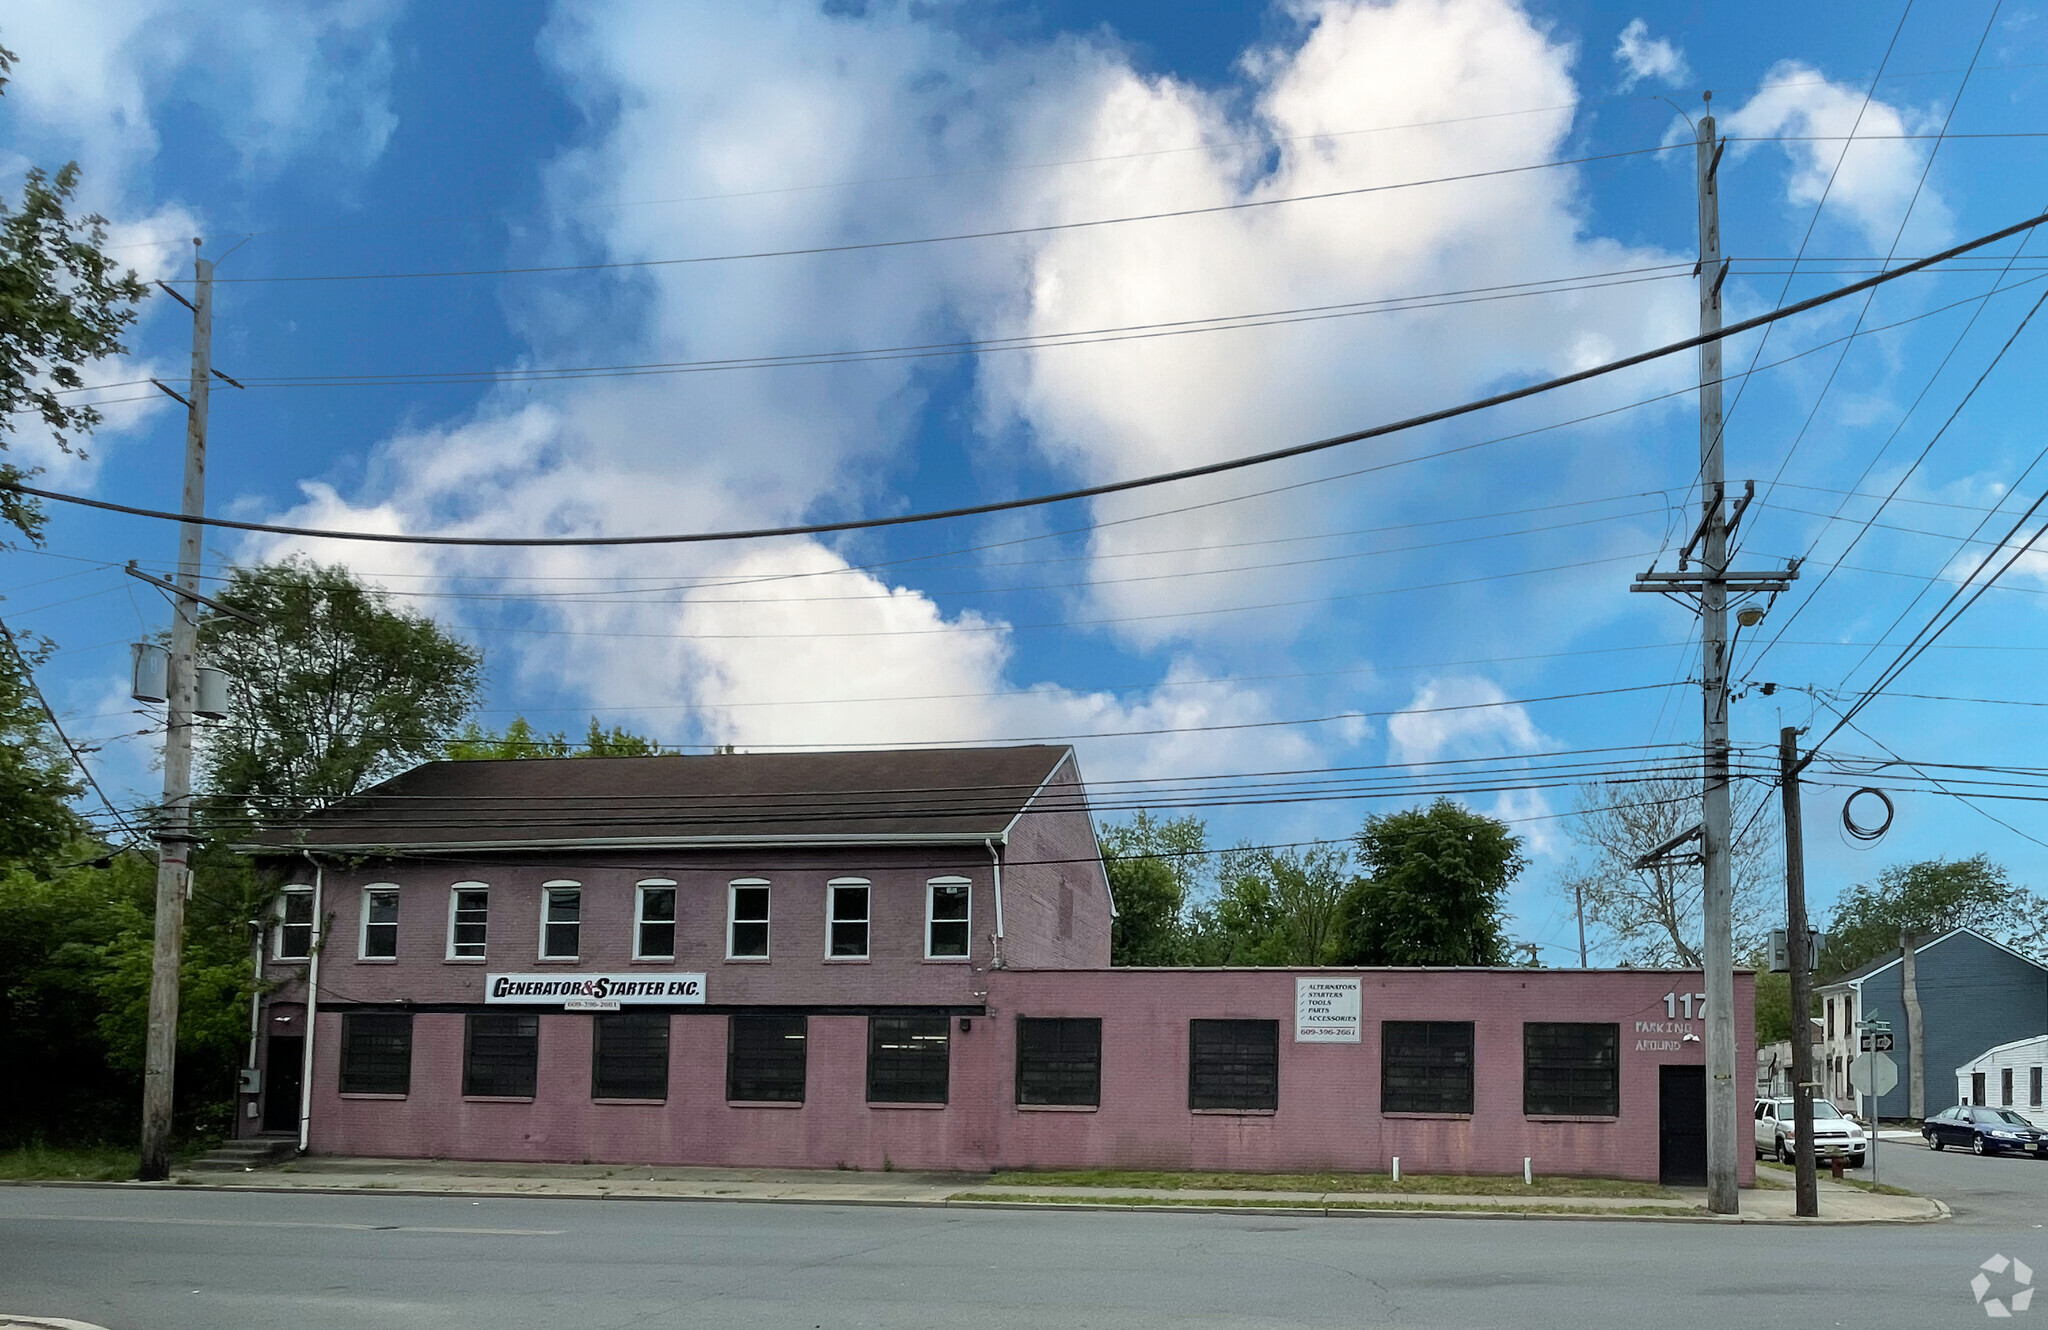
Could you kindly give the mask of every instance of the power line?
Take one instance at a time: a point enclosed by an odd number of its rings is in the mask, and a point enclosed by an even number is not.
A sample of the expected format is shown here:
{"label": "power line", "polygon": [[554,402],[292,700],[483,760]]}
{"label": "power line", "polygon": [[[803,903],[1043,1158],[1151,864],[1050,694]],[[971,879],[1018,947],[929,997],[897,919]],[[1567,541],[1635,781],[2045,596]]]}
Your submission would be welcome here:
{"label": "power line", "polygon": [[1040,495],[895,516],[746,530],[629,536],[528,537],[411,536],[372,532],[345,532],[216,518],[192,518],[6,482],[1,488],[58,501],[169,521],[189,521],[219,528],[328,539],[486,547],[556,547],[702,543],[802,535],[906,525],[1027,508],[1124,492],[1257,466],[1409,430],[1547,393],[1757,329],[1882,285],[1950,258],[2031,230],[2048,221],[2046,212],[1903,266],[1727,326],[1566,375],[1393,422],[1316,441],[1156,474]]}
{"label": "power line", "polygon": [[[2044,300],[2048,300],[2048,291],[2044,291],[2015,327],[2012,332],[1963,395],[1939,427],[1930,438],[1919,456],[1894,485],[1894,492],[1903,487],[1910,475],[1919,467],[1973,399],[1991,374],[1995,370],[2034,316],[2041,308]],[[1833,566],[1828,569],[1814,589],[1800,600],[1793,612],[1777,630],[1772,639],[1756,652],[1748,663],[1747,669],[1754,670],[1764,657],[1796,620],[1800,612],[1817,597],[1830,581],[1834,570],[1854,549],[1868,532],[1878,516],[1882,514],[1885,504],[1882,501],[1858,529]],[[2022,481],[2048,453],[2048,446],[2042,451],[2022,474]],[[1910,612],[1912,604],[1917,603],[1917,596],[1894,621],[1893,627]],[[1809,554],[1815,548],[1825,532],[1825,527],[1809,546]],[[1948,357],[1944,357],[1943,364],[1935,370],[1936,377],[1946,365]],[[1989,520],[1988,516],[1978,524],[1977,530],[1981,530],[1985,522]],[[1863,664],[1860,660],[1851,669],[1851,673]],[[1934,379],[1930,378],[1927,388],[1931,389]],[[1887,629],[1881,636],[1888,636],[1891,629]],[[1950,355],[1954,354],[1955,347],[1951,347]],[[1870,468],[1866,467],[1864,474],[1868,474]],[[1922,389],[1923,398],[1927,389]],[[1960,347],[1960,337],[1956,345]],[[1901,429],[1905,422],[1901,419]],[[1975,322],[1974,315],[1970,323]]]}
{"label": "power line", "polygon": [[[1988,18],[1964,75],[1941,123],[1940,131],[1925,161],[1914,190],[1904,210],[1886,259],[1887,265],[1902,242],[1935,160],[1946,139],[1949,127],[1981,54],[2002,4],[2002,0],[1995,0]],[[1835,381],[1847,359],[1852,343],[1844,343],[1842,350],[1816,396],[1807,416],[1781,460],[1776,472],[1765,489],[1763,499],[1768,502],[1778,481],[1783,475],[1814,422]],[[1854,330],[1860,329],[1875,302],[1875,291],[1866,296],[1863,306],[1858,314]],[[2014,258],[2025,245],[2023,240],[2015,251]],[[1841,159],[1837,159],[1836,172],[1840,169]],[[1994,287],[2004,278],[2002,273]],[[1848,145],[1842,150],[1845,158]],[[1835,179],[1831,174],[1830,187]],[[1818,207],[1815,216],[1817,221],[1819,213]],[[1874,95],[1875,86],[1874,82],[1871,91]],[[1905,22],[1902,14],[1901,28]],[[1980,304],[1978,308],[1980,312],[1984,306]]]}
{"label": "power line", "polygon": [[34,695],[56,735],[80,772],[91,786],[117,826],[134,841],[142,837],[126,821],[106,794],[80,752],[67,735],[57,713],[41,690],[27,659],[20,649],[11,630],[0,619],[0,642],[4,642],[20,676]]}

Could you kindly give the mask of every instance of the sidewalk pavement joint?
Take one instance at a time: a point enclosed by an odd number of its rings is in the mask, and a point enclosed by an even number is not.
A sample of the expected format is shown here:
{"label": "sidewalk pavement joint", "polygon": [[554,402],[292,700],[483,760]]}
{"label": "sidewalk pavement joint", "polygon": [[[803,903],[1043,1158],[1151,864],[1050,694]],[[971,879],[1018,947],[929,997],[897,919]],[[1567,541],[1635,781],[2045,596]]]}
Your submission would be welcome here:
{"label": "sidewalk pavement joint", "polygon": [[1299,1192],[1055,1186],[997,1183],[984,1174],[698,1168],[303,1157],[281,1167],[242,1173],[180,1173],[172,1183],[72,1183],[68,1186],[282,1193],[322,1192],[483,1199],[529,1196],[561,1199],[674,1200],[996,1209],[1137,1210],[1224,1215],[1311,1215],[1333,1217],[1434,1217],[1644,1220],[1653,1222],[1866,1224],[1939,1222],[1951,1214],[1939,1200],[1869,1193],[1822,1179],[1822,1215],[1818,1220],[1795,1217],[1792,1190],[1763,1187],[1744,1192],[1739,1216],[1707,1215],[1704,1189],[1675,1189],[1669,1197],[1585,1197],[1505,1194],[1475,1195],[1360,1192]]}

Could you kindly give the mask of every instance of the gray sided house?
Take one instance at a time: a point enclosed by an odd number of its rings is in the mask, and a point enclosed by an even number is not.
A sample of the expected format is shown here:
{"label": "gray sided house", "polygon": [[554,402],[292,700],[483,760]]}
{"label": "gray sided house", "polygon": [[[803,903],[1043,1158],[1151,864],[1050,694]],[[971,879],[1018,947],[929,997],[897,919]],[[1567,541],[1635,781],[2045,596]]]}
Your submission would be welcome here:
{"label": "gray sided house", "polygon": [[[1905,993],[1906,968],[1899,953],[1880,959],[1818,988],[1824,1044],[1820,1078],[1825,1095],[1844,1108],[1868,1111],[1849,1083],[1849,1065],[1860,1049],[1859,1022],[1873,1019],[1890,1023],[1900,1083],[1877,1105],[1887,1117],[1926,1116],[1953,1105],[1955,1070],[1993,1046],[2048,1033],[2048,967],[1973,930],[1964,927],[1920,943],[1913,952],[1915,986],[1922,1014],[1925,1049],[1913,1047]],[[1916,1058],[1924,1087],[1923,1101],[1915,1106],[1910,1096]]]}

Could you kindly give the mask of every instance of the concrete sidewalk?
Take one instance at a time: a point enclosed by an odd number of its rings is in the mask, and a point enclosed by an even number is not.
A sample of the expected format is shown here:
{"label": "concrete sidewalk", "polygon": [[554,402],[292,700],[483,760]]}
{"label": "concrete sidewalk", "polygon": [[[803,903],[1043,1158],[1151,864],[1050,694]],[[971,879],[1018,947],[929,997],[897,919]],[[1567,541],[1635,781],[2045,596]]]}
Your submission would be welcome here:
{"label": "concrete sidewalk", "polygon": [[305,1157],[275,1168],[229,1173],[179,1174],[173,1186],[223,1190],[316,1191],[493,1197],[513,1195],[591,1199],[734,1201],[858,1205],[1191,1210],[1202,1212],[1275,1212],[1344,1215],[1433,1214],[1822,1224],[1916,1223],[1946,1219],[1948,1208],[1928,1198],[1874,1194],[1822,1179],[1820,1219],[1795,1218],[1792,1190],[1763,1186],[1743,1193],[1741,1216],[1708,1216],[1703,1189],[1675,1189],[1670,1197],[1569,1197],[1510,1192],[1485,1195],[1359,1192],[1250,1191],[997,1184],[984,1174],[697,1168],[576,1164],[533,1164]]}

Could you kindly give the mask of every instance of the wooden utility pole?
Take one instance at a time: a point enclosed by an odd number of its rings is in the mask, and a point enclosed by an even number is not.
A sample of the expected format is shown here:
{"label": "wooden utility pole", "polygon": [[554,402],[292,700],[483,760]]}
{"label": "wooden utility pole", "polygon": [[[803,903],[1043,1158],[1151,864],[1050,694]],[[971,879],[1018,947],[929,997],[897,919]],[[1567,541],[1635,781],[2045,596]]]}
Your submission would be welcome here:
{"label": "wooden utility pole", "polygon": [[1818,1217],[1816,1165],[1813,1134],[1813,1096],[1817,1087],[1812,1060],[1811,1011],[1811,962],[1804,879],[1803,836],[1799,774],[1804,765],[1798,757],[1796,728],[1781,728],[1780,759],[1787,894],[1787,935],[1792,1023],[1792,1065],[1796,1154],[1796,1214],[1803,1217]]}
{"label": "wooden utility pole", "polygon": [[1700,333],[1700,463],[1701,517],[1678,557],[1678,571],[1638,573],[1631,590],[1690,595],[1701,619],[1703,675],[1703,803],[1701,824],[1644,856],[1636,865],[1640,869],[1686,840],[1698,839],[1702,876],[1703,942],[1708,1210],[1730,1215],[1739,1211],[1737,1165],[1740,1152],[1750,1148],[1746,1130],[1739,1130],[1733,975],[1728,613],[1731,599],[1786,590],[1797,568],[1733,574],[1728,568],[1733,535],[1755,492],[1752,481],[1731,514],[1727,509],[1723,443],[1722,288],[1729,271],[1719,235],[1718,172],[1726,145],[1709,113],[1698,124],[1696,146],[1698,208]]}
{"label": "wooden utility pole", "polygon": [[[192,726],[196,703],[197,597],[202,555],[202,526],[188,521],[179,528],[178,593],[172,597],[174,615],[169,656],[163,802],[156,832],[159,856],[145,1067],[140,1179],[158,1182],[168,1178],[185,908],[190,886]],[[181,513],[188,517],[203,516],[209,390],[212,373],[210,361],[212,262],[195,257],[194,317],[186,452]]]}

